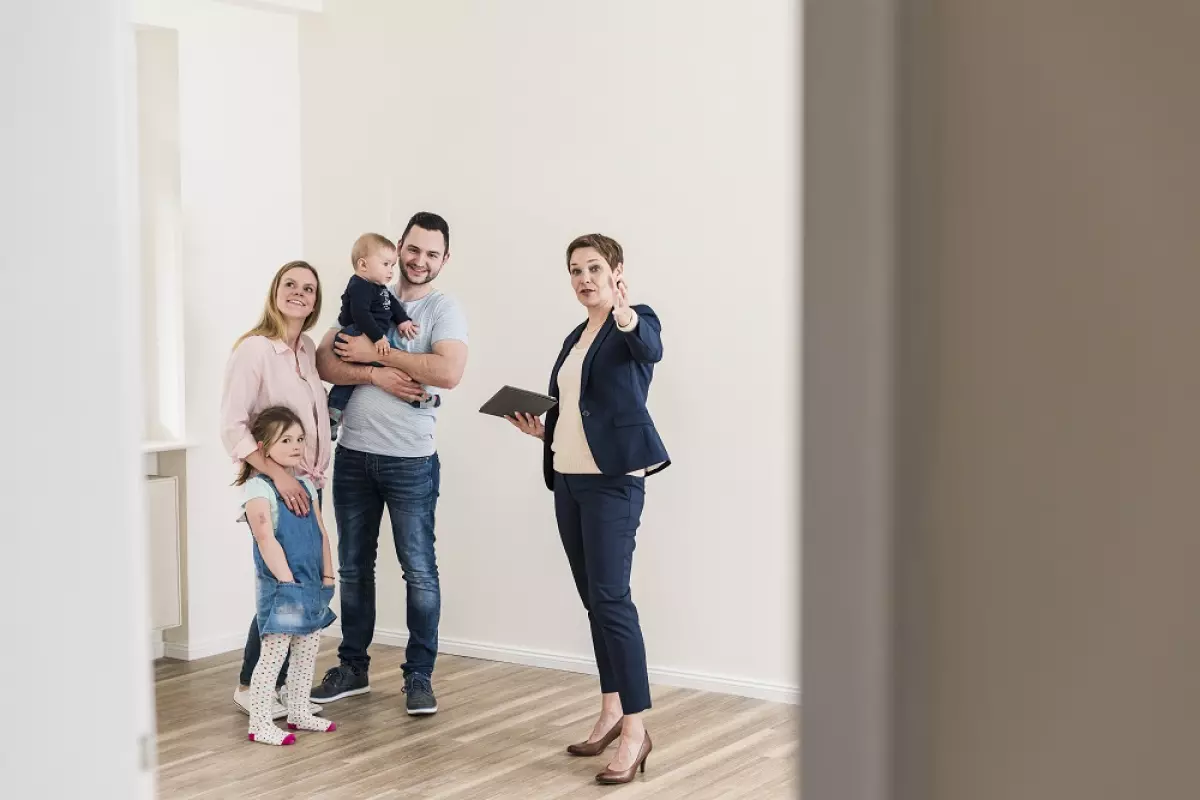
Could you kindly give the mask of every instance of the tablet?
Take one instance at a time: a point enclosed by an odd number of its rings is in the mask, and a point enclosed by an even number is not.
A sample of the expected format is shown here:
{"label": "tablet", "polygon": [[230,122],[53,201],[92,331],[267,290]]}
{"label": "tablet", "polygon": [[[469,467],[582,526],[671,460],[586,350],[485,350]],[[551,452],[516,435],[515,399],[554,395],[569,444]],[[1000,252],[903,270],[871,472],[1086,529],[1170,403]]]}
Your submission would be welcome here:
{"label": "tablet", "polygon": [[556,399],[549,396],[505,385],[478,410],[482,413],[499,417],[512,416],[517,412],[537,416],[541,415],[556,405]]}

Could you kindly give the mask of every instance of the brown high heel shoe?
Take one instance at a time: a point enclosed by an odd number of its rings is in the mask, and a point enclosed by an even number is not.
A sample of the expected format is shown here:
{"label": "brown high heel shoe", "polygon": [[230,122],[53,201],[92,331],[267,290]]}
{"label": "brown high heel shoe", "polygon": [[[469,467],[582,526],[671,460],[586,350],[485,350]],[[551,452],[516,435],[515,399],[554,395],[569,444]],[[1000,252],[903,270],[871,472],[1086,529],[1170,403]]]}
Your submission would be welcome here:
{"label": "brown high heel shoe", "polygon": [[606,769],[594,777],[598,783],[607,785],[628,783],[632,781],[639,770],[644,773],[646,758],[653,748],[649,733],[647,731],[637,757],[628,769],[619,771]]}
{"label": "brown high heel shoe", "polygon": [[622,727],[623,718],[617,721],[611,729],[598,740],[594,742],[587,741],[576,744],[572,744],[567,747],[567,753],[573,756],[588,757],[599,755],[615,740],[619,737]]}

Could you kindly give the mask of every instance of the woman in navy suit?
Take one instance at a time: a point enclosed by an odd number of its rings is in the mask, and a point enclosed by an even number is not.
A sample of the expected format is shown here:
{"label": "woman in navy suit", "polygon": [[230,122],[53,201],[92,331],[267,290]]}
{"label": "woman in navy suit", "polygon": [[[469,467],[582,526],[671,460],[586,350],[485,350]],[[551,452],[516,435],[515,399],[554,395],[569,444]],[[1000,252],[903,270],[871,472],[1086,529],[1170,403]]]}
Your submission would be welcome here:
{"label": "woman in navy suit", "polygon": [[588,613],[602,691],[601,714],[588,740],[566,748],[572,756],[597,756],[619,737],[616,756],[596,778],[601,783],[627,783],[642,769],[652,745],[641,715],[651,706],[644,645],[629,581],[636,534],[643,506],[645,477],[669,466],[670,460],[645,405],[655,365],[663,356],[660,321],[648,305],[629,305],[620,244],[605,235],[592,234],[579,237],[567,247],[567,264],[574,295],[587,311],[587,319],[567,336],[551,374],[549,394],[559,400],[543,422],[532,416],[522,414],[508,420],[523,432],[543,440],[543,468],[547,487],[553,491],[558,527],[580,597]]}

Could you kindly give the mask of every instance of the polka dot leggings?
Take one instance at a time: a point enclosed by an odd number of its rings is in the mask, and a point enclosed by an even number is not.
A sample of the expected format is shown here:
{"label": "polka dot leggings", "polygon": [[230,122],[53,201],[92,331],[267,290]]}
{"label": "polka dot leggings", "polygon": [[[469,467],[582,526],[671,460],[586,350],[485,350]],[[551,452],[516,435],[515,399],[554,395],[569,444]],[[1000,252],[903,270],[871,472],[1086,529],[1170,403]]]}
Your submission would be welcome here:
{"label": "polka dot leggings", "polygon": [[249,700],[250,711],[249,740],[274,745],[292,744],[296,737],[276,726],[272,720],[275,683],[290,646],[291,662],[287,678],[288,696],[288,712],[287,721],[289,729],[323,732],[336,730],[334,722],[313,716],[309,710],[309,702],[320,638],[320,630],[303,636],[293,636],[285,634],[267,634],[262,636],[261,655],[252,675]]}

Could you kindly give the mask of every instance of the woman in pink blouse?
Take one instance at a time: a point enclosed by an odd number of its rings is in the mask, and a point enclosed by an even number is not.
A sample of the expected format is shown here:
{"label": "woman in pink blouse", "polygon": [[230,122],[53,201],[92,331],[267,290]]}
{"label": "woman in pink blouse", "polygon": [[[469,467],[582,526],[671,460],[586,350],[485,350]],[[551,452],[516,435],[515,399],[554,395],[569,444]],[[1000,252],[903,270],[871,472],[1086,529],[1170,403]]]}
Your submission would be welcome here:
{"label": "woman in pink blouse", "polygon": [[[290,511],[304,517],[310,510],[308,495],[297,478],[302,475],[311,479],[318,491],[318,514],[325,477],[331,458],[331,439],[325,389],[316,370],[316,346],[304,332],[314,327],[321,309],[321,287],[315,268],[303,261],[292,261],[282,266],[274,276],[260,322],[237,341],[227,364],[221,410],[221,437],[234,462],[246,462],[272,480]],[[303,423],[305,437],[303,457],[293,476],[262,453],[250,432],[250,423],[259,412],[270,406],[286,406],[296,413]],[[248,714],[249,684],[260,653],[261,639],[256,617],[252,620],[246,644],[240,681],[234,695],[235,703]],[[272,717],[286,715],[286,698],[280,698]],[[286,661],[277,682],[277,690],[284,686],[288,665]]]}

